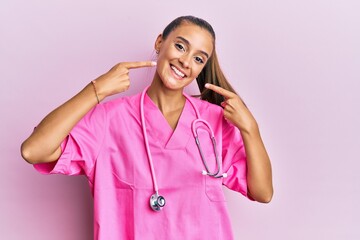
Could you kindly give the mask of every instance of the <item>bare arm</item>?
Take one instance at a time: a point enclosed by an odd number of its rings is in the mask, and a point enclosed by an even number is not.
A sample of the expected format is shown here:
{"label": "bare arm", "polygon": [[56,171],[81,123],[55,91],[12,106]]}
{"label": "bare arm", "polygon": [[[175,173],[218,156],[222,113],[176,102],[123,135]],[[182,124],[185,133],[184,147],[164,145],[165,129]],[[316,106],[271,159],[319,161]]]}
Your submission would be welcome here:
{"label": "bare arm", "polygon": [[249,194],[255,200],[261,202],[266,203],[270,202],[273,194],[272,175],[271,165],[270,160],[262,140],[260,134],[258,127],[257,126],[252,129],[248,131],[241,131],[245,147],[247,158],[247,178]]}
{"label": "bare arm", "polygon": [[[21,145],[21,153],[23,158],[28,162],[32,164],[56,161],[60,157],[61,153],[60,145],[65,138],[76,124],[97,104],[97,97],[91,82],[86,87],[73,97],[47,115],[40,123],[33,132]],[[146,67],[155,66],[154,62],[146,61],[148,62],[143,62],[121,63],[116,65],[106,73],[95,80],[95,85],[97,90],[97,94],[100,101],[106,97],[111,95],[125,91],[129,88],[130,84],[128,72],[132,68]]]}
{"label": "bare arm", "polygon": [[206,87],[220,94],[225,97],[225,101],[221,104],[224,108],[224,117],[235,125],[240,131],[244,142],[247,159],[247,179],[249,195],[250,197],[259,202],[267,203],[270,202],[273,194],[272,173],[270,160],[260,135],[260,132],[256,121],[249,110],[242,101],[236,94],[217,86],[211,84],[207,84]]}
{"label": "bare arm", "polygon": [[50,162],[58,159],[61,153],[60,145],[63,140],[75,125],[89,110],[97,104],[97,101],[93,87],[90,83],[80,92],[65,103],[54,110],[45,117],[30,136],[29,138],[24,141],[21,147],[21,152],[24,159],[30,163]]}

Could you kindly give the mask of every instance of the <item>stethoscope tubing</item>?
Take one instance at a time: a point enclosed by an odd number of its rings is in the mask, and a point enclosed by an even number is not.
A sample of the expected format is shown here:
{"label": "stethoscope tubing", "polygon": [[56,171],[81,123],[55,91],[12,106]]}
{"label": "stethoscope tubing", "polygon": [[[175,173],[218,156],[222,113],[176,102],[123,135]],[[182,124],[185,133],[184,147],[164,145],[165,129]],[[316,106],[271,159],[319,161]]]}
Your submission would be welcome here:
{"label": "stethoscope tubing", "polygon": [[141,95],[140,104],[140,111],[142,128],[144,139],[147,155],[149,159],[148,160],[150,167],[154,189],[156,194],[158,195],[158,187],[155,175],[155,172],[153,164],[152,156],[150,151],[149,142],[147,137],[145,120],[144,111],[144,97],[146,92],[149,87],[149,86],[145,88]]}
{"label": "stethoscope tubing", "polygon": [[[215,178],[219,178],[226,177],[226,173],[219,174],[221,170],[221,166],[218,155],[217,150],[216,142],[215,138],[214,133],[209,123],[203,119],[200,118],[200,114],[198,110],[193,102],[188,95],[184,94],[184,95],[191,105],[194,110],[196,114],[196,118],[192,123],[191,129],[200,153],[203,164],[206,170],[203,170],[202,174],[210,176]],[[200,123],[206,126],[212,142],[213,148],[215,155],[217,168],[214,173],[210,171],[206,162],[205,159],[198,136],[197,131],[196,125]],[[144,110],[144,101],[145,95],[149,87],[148,85],[143,91],[141,95],[140,102],[140,113],[142,129],[143,134],[144,138],[144,142],[147,154],[152,177],[153,185],[156,196],[159,196],[158,186],[157,184],[155,172],[153,164],[152,156],[150,150],[147,132],[146,131],[146,126]]]}

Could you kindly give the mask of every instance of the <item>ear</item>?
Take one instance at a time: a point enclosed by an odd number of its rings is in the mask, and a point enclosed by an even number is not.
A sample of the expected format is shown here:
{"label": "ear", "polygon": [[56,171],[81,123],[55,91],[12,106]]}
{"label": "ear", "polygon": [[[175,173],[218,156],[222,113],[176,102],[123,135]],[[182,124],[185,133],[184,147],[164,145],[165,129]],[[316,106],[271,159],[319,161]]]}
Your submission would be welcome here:
{"label": "ear", "polygon": [[160,49],[163,41],[162,34],[159,34],[155,42],[155,45],[154,48],[155,46],[155,50],[157,53]]}

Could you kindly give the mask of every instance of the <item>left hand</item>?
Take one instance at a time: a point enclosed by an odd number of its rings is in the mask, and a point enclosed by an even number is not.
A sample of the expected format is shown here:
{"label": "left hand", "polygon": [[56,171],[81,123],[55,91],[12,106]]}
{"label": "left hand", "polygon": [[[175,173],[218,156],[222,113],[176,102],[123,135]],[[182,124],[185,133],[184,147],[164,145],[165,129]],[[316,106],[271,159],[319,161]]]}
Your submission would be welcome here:
{"label": "left hand", "polygon": [[249,110],[239,96],[234,93],[215,85],[207,83],[205,87],[223,96],[226,99],[221,104],[224,110],[223,114],[225,119],[226,119],[236,126],[241,132],[249,133],[256,129],[257,131],[257,123],[255,119]]}
{"label": "left hand", "polygon": [[259,202],[267,203],[271,200],[273,193],[272,178],[271,163],[261,138],[258,126],[256,121],[249,110],[240,98],[236,94],[217,86],[210,84],[206,84],[205,87],[223,96],[226,99],[221,104],[224,109],[224,118],[234,124],[240,131],[243,138],[246,153],[248,194],[251,198]]}

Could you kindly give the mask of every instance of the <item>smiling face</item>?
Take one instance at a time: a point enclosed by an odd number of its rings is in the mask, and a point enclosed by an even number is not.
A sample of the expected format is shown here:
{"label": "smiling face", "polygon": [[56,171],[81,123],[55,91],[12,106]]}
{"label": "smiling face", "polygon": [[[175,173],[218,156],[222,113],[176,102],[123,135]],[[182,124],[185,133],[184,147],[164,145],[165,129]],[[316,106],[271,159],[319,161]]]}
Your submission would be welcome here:
{"label": "smiling face", "polygon": [[183,23],[175,29],[164,39],[163,39],[161,34],[157,39],[155,45],[156,50],[159,51],[157,66],[157,71],[154,79],[162,83],[162,85],[171,90],[181,90],[195,79],[199,75],[212,53],[214,47],[213,44],[213,37],[207,30],[191,23]]}

